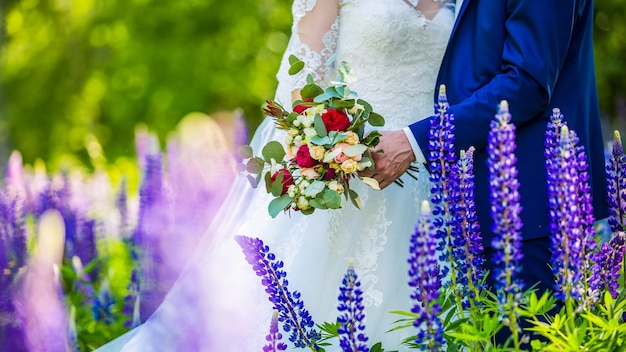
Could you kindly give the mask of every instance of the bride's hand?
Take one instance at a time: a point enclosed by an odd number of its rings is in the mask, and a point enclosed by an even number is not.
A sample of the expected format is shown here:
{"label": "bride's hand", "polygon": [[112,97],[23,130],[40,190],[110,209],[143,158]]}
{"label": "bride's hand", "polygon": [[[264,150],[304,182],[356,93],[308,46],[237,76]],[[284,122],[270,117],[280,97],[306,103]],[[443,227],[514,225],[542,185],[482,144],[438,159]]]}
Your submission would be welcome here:
{"label": "bride's hand", "polygon": [[406,172],[410,166],[415,160],[415,156],[410,144],[404,132],[400,131],[385,131],[381,132],[380,141],[376,147],[371,149],[375,167],[374,171],[367,169],[359,173],[360,176],[367,177],[371,177],[377,180],[382,190],[391,184]]}

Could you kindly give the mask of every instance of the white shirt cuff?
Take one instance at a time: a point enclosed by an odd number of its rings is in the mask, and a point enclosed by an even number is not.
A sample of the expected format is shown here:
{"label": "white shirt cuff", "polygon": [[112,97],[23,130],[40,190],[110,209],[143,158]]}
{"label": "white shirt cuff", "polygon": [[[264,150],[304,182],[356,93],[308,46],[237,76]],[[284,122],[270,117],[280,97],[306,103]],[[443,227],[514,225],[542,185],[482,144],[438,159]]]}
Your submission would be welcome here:
{"label": "white shirt cuff", "polygon": [[416,161],[416,163],[419,163],[426,164],[427,162],[414,136],[409,127],[406,127],[402,129],[406,135],[409,142],[414,153]]}

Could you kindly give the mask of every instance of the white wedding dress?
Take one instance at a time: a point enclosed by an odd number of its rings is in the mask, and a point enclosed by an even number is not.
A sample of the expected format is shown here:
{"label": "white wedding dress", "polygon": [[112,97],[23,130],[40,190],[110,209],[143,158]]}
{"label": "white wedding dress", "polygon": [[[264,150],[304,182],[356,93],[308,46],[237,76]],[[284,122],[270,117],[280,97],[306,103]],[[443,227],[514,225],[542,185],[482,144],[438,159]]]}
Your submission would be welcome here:
{"label": "white wedding dress", "polygon": [[[140,327],[103,347],[97,351],[261,351],[270,327],[271,306],[259,281],[232,237],[242,235],[261,238],[285,265],[290,290],[301,292],[304,303],[316,323],[333,322],[337,319],[337,299],[342,278],[351,259],[362,286],[366,311],[366,331],[371,345],[382,340],[385,350],[404,350],[397,345],[402,339],[416,332],[410,329],[387,333],[397,318],[388,311],[411,309],[407,259],[410,239],[422,200],[429,199],[430,185],[428,172],[422,166],[417,181],[404,175],[405,188],[393,185],[382,191],[375,191],[359,182],[350,183],[362,198],[364,207],[360,211],[346,201],[342,209],[334,211],[318,211],[307,217],[293,211],[273,219],[266,212],[271,199],[262,187],[253,190],[243,176],[236,180],[227,199],[185,270],[158,310]],[[295,0],[293,7],[294,24],[293,33],[277,76],[279,82],[276,97],[284,106],[291,106],[291,91],[303,85],[306,74],[313,74],[316,79],[332,79],[332,70],[326,71],[326,61],[336,53],[335,62],[347,61],[358,78],[349,86],[386,118],[384,129],[397,130],[433,114],[435,80],[454,21],[453,6],[446,4],[432,12],[418,11],[427,0],[357,0]],[[251,143],[256,152],[271,139],[283,140],[268,117],[258,128]],[[293,53],[308,63],[305,73],[293,77],[287,75],[287,57]],[[340,351],[336,339],[327,351]],[[288,334],[284,333],[283,342],[287,342]]]}

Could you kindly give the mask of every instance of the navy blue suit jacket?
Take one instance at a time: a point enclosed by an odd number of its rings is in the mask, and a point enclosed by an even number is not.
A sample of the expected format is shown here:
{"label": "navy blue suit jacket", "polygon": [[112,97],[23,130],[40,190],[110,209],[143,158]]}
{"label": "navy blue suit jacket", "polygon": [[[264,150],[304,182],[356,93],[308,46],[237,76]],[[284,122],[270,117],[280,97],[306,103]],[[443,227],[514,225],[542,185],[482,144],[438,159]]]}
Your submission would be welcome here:
{"label": "navy blue suit jacket", "polygon": [[[604,146],[599,115],[594,66],[592,36],[593,0],[465,0],[460,11],[441,65],[437,85],[445,84],[451,108],[449,112],[455,115],[457,156],[460,149],[476,148],[475,157],[476,200],[478,216],[485,245],[490,245],[492,237],[486,148],[489,126],[501,100],[508,100],[513,122],[517,129],[516,139],[523,226],[522,235],[524,240],[549,236],[544,149],[544,134],[553,108],[560,108],[571,130],[575,130],[588,155],[595,219],[606,218],[606,180],[604,170]],[[424,153],[428,156],[428,119],[409,126]]]}

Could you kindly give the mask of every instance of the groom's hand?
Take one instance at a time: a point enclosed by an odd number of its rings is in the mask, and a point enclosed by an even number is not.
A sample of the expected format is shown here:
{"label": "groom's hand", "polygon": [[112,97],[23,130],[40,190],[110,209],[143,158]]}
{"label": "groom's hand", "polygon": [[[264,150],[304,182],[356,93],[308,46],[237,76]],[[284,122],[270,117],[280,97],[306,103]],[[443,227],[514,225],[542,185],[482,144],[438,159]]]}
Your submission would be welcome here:
{"label": "groom's hand", "polygon": [[415,155],[405,133],[401,130],[397,131],[385,131],[381,132],[380,141],[376,147],[371,149],[375,167],[374,171],[367,169],[359,173],[360,176],[371,177],[378,181],[381,189],[383,189],[391,184],[408,170],[411,163],[415,161]]}

